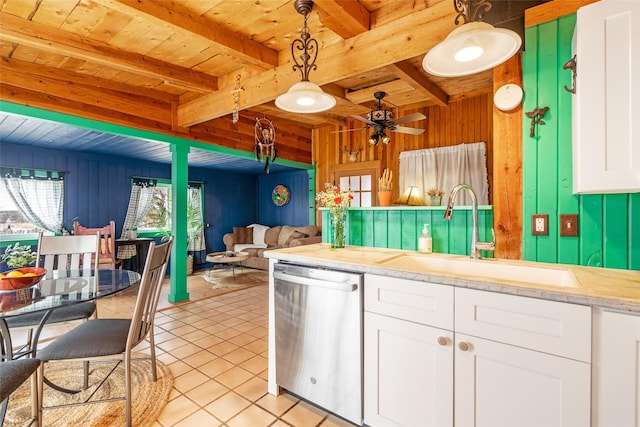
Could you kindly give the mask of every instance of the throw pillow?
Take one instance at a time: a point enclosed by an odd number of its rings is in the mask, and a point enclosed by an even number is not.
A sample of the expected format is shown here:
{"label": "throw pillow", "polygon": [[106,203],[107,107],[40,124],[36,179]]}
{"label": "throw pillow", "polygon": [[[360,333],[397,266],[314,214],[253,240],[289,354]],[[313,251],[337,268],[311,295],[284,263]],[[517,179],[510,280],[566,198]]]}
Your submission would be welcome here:
{"label": "throw pillow", "polygon": [[264,225],[258,224],[252,224],[246,227],[249,229],[253,228],[253,243],[256,244],[261,244],[261,245],[265,244],[265,234],[266,230],[270,227]]}
{"label": "throw pillow", "polygon": [[241,227],[233,227],[233,232],[234,242],[237,244],[249,244],[253,243],[253,230],[249,228]]}
{"label": "throw pillow", "polygon": [[306,226],[300,226],[295,228],[295,230],[303,234],[307,237],[312,237],[317,235],[318,233],[318,227],[315,225],[308,225]]}
{"label": "throw pillow", "polygon": [[273,227],[271,227],[265,231],[265,242],[266,243],[268,247],[274,247],[278,246],[278,239],[282,226],[277,226]]}

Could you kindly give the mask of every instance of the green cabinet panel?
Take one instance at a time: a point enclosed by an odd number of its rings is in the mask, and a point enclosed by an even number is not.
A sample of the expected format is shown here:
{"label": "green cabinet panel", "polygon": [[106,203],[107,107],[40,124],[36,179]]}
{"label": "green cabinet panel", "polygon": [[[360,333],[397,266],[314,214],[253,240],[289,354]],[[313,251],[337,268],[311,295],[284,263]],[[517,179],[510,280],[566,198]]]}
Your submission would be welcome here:
{"label": "green cabinet panel", "polygon": [[[469,255],[472,229],[472,210],[469,206],[454,207],[454,217],[449,221],[444,219],[444,207],[394,207],[348,208],[347,244],[351,245],[410,250],[418,250],[418,238],[421,233],[424,224],[429,224],[433,242],[433,252]],[[492,240],[493,211],[491,206],[481,206],[478,210],[478,225],[481,240],[488,241]],[[328,224],[322,227],[323,242],[329,243],[329,230],[330,218],[328,208],[319,208],[322,212],[322,224]],[[489,252],[483,255],[491,258],[493,253]]]}

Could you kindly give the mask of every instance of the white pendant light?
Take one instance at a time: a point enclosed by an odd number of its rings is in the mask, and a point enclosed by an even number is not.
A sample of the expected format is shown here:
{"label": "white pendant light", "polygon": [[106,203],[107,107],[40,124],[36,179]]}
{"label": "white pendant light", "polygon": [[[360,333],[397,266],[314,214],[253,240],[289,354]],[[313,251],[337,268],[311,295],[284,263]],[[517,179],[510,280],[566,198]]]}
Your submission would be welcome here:
{"label": "white pendant light", "polygon": [[[294,4],[296,11],[304,16],[304,23],[300,38],[293,41],[291,48],[294,63],[293,70],[299,69],[301,73],[302,81],[293,85],[286,93],[279,96],[275,99],[275,104],[279,109],[290,112],[299,113],[315,113],[325,111],[334,107],[336,103],[335,98],[323,92],[319,86],[309,81],[308,76],[310,70],[317,68],[316,62],[318,51],[318,42],[310,36],[307,24],[307,16],[313,8],[313,1],[309,0],[296,0]],[[297,50],[302,52],[299,58],[301,62],[296,58],[295,51]]]}
{"label": "white pendant light", "polygon": [[[454,0],[454,4],[459,13],[456,19],[456,24],[460,16],[464,18],[465,23],[451,32],[444,40],[433,48],[425,55],[422,65],[427,72],[434,75],[444,77],[455,77],[473,74],[493,68],[507,60],[518,51],[522,43],[520,36],[514,31],[501,28],[496,28],[486,22],[469,22],[469,8],[474,5],[472,0],[470,4],[464,3],[461,9],[457,9],[461,2]],[[487,2],[481,2],[486,12],[491,8],[491,4]],[[471,15],[476,15],[475,10]]]}

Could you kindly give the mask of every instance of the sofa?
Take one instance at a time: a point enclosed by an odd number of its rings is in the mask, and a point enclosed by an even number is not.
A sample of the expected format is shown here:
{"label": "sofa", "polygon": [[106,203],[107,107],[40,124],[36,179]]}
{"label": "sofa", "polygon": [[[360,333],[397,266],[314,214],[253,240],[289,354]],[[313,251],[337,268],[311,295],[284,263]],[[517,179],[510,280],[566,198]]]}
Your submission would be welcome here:
{"label": "sofa", "polygon": [[269,250],[292,247],[317,243],[322,241],[321,233],[317,226],[313,225],[301,226],[293,226],[285,225],[270,227],[259,224],[252,224],[245,227],[233,227],[233,232],[224,235],[223,240],[227,251],[241,251],[249,254],[249,258],[243,262],[243,266],[264,270],[268,270],[269,266],[269,259],[264,257],[264,252]]}

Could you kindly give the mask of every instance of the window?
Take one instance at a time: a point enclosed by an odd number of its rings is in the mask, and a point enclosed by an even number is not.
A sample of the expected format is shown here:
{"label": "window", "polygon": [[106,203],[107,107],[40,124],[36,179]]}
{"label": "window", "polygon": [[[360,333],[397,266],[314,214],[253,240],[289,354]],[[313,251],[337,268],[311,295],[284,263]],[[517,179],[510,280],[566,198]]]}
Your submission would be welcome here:
{"label": "window", "polygon": [[4,186],[0,184],[0,234],[6,235],[15,234],[23,234],[38,233],[40,229],[25,218],[15,204]]}
{"label": "window", "polygon": [[373,184],[376,171],[375,169],[362,169],[358,170],[348,170],[337,172],[334,174],[335,182],[339,185],[341,189],[350,189],[354,196],[354,198],[351,203],[351,207],[369,207],[373,206],[373,202],[376,198],[376,189]]}
{"label": "window", "polygon": [[138,231],[171,231],[171,185],[168,183],[162,183],[158,182],[155,186],[150,207],[138,226]]}

